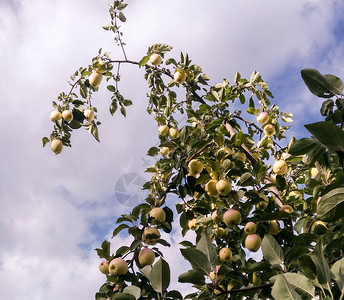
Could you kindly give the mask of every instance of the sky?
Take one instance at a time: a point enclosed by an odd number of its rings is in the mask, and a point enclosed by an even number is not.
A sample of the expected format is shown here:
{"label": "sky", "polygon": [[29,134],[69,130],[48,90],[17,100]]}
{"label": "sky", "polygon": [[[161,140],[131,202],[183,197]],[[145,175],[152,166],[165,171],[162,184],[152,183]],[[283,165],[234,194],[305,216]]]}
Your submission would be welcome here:
{"label": "sky", "polygon": [[[145,156],[148,149],[157,143],[157,130],[155,122],[146,112],[146,84],[143,78],[144,71],[132,66],[123,66],[120,89],[125,96],[135,104],[127,110],[127,119],[118,114],[113,117],[109,114],[110,95],[103,84],[92,103],[99,108],[98,117],[103,124],[99,127],[101,143],[97,143],[86,131],[75,132],[72,138],[72,148],[65,148],[61,155],[54,156],[48,147],[42,148],[41,138],[50,134],[53,126],[48,116],[53,109],[51,103],[61,91],[67,91],[69,76],[78,68],[89,64],[100,48],[111,52],[112,58],[122,58],[122,54],[116,46],[110,33],[101,28],[109,22],[108,1],[74,0],[0,0],[0,67],[1,73],[0,190],[0,299],[22,300],[63,299],[94,299],[94,295],[105,279],[98,269],[99,259],[94,251],[104,239],[110,239],[117,217],[122,213],[129,213],[131,205],[143,200],[144,196],[139,188],[139,183],[150,178],[143,172],[147,165],[155,163],[153,159]],[[226,78],[232,83],[236,71],[248,78],[254,70],[259,71],[275,96],[276,101],[282,111],[295,114],[290,134],[298,138],[308,135],[302,125],[322,120],[319,112],[321,101],[308,92],[300,77],[300,69],[314,68],[325,74],[329,73],[343,78],[344,63],[342,1],[302,0],[278,1],[270,0],[252,1],[156,0],[130,1],[126,11],[127,23],[122,25],[128,58],[138,60],[145,55],[148,47],[156,42],[174,45],[171,55],[179,57],[179,51],[187,52],[194,63],[199,64],[215,84]],[[173,278],[185,270],[185,264],[178,251],[177,243],[183,239],[176,233],[165,237],[175,246],[164,250],[165,256],[171,264]],[[114,247],[128,242],[124,235],[111,240]],[[190,287],[177,285],[174,278],[174,285],[181,291],[187,291]],[[118,196],[124,191],[133,198],[128,199]]]}

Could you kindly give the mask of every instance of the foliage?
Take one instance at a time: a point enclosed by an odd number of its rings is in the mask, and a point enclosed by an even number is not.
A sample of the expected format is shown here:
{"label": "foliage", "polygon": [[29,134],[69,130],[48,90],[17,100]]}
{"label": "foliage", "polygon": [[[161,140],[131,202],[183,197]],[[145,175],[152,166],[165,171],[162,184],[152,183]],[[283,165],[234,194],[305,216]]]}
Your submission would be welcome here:
{"label": "foliage", "polygon": [[[145,202],[134,207],[131,212],[119,218],[113,236],[124,230],[132,237],[132,243],[118,248],[115,253],[111,253],[109,241],[105,241],[97,251],[99,257],[108,261],[121,256],[129,264],[129,271],[124,275],[106,275],[106,281],[96,295],[96,299],[209,299],[269,299],[309,299],[316,296],[322,299],[344,299],[344,261],[343,257],[344,241],[343,211],[344,207],[344,181],[343,172],[344,138],[343,127],[344,121],[343,82],[334,75],[323,75],[315,69],[303,69],[301,75],[309,90],[318,97],[326,98],[320,110],[326,121],[306,125],[307,130],[312,134],[312,138],[292,139],[285,148],[278,145],[285,140],[284,134],[293,118],[291,113],[283,113],[272,103],[273,95],[259,73],[254,71],[249,81],[236,72],[233,84],[226,80],[213,86],[208,84],[210,77],[183,52],[179,58],[164,58],[173,47],[163,44],[153,44],[139,62],[127,60],[119,24],[126,21],[123,11],[127,5],[121,1],[114,1],[110,6],[111,23],[102,27],[114,33],[116,42],[123,49],[124,60],[111,60],[109,53],[100,51],[88,67],[78,69],[71,77],[71,89],[69,93],[61,93],[53,107],[60,112],[67,109],[73,112],[73,122],[61,119],[54,122],[54,129],[49,138],[43,138],[44,145],[54,138],[61,139],[65,146],[70,146],[71,131],[84,127],[98,140],[98,120],[86,121],[82,110],[89,109],[97,112],[90,100],[98,88],[90,84],[89,77],[95,70],[106,78],[107,88],[111,93],[110,113],[114,114],[118,108],[125,117],[126,108],[133,103],[119,92],[120,66],[129,63],[145,69],[144,77],[148,84],[148,112],[158,122],[160,146],[148,149],[148,155],[158,157],[157,162],[146,170],[153,177],[142,187],[150,192]],[[181,254],[189,263],[189,269],[178,276],[179,282],[192,284],[197,291],[183,297],[177,290],[170,290],[170,268],[163,254],[164,248],[171,245],[159,235],[163,231],[168,234],[173,230],[181,230],[183,237],[190,229],[196,233],[196,241],[185,240],[181,244]],[[243,229],[249,221],[257,225],[256,234],[260,236],[262,255],[254,255],[244,246],[248,234]],[[152,249],[156,257],[154,265],[143,266],[138,257],[143,247]],[[229,210],[239,211],[241,216],[238,226],[229,222]],[[271,166],[275,161],[284,161],[288,165],[284,172],[272,171]],[[222,248],[231,249],[231,258],[225,261],[218,256]],[[166,61],[162,65],[150,63],[151,54],[157,54]],[[229,191],[223,192],[217,185],[223,178],[230,182]],[[160,216],[153,216],[152,209],[158,207],[164,208]],[[188,119],[184,124],[177,122],[182,114]],[[263,111],[269,117],[264,121],[259,120]],[[178,71],[186,78],[173,78]],[[147,228],[155,228],[159,231],[146,232]],[[199,170],[194,169],[192,163],[198,166]]]}

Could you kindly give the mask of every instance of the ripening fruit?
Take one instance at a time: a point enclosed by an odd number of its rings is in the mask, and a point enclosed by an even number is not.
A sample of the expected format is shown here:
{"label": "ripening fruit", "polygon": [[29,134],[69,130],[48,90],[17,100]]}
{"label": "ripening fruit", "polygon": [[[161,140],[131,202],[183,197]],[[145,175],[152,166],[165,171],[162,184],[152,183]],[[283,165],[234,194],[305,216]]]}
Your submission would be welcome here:
{"label": "ripening fruit", "polygon": [[222,248],[219,253],[219,257],[222,262],[229,262],[232,258],[232,252],[230,248],[224,247],[226,248]]}
{"label": "ripening fruit", "polygon": [[224,214],[223,219],[224,223],[229,227],[233,227],[240,224],[242,220],[242,217],[240,212],[236,210],[232,209],[228,209]]}
{"label": "ripening fruit", "polygon": [[102,273],[107,275],[108,273],[109,275],[109,261],[105,260],[101,262],[99,266],[99,269]]}
{"label": "ripening fruit", "polygon": [[151,221],[152,224],[164,222],[166,219],[166,214],[164,210],[162,208],[158,207],[154,207],[149,213],[149,215],[152,219],[153,217],[152,223]]}
{"label": "ripening fruit", "polygon": [[195,218],[188,221],[188,225],[189,229],[194,230],[196,230],[200,227],[196,224],[197,220],[195,219]]}
{"label": "ripening fruit", "polygon": [[198,159],[193,159],[188,163],[189,172],[192,176],[196,176],[202,172],[204,166],[202,162],[197,160]]}
{"label": "ripening fruit", "polygon": [[259,210],[263,210],[268,206],[269,202],[269,200],[267,196],[263,193],[258,193],[259,197],[263,199],[263,201],[260,201],[260,202],[256,204],[256,208]]}
{"label": "ripening fruit", "polygon": [[278,175],[283,175],[287,173],[288,169],[287,163],[283,160],[279,160],[275,161],[275,162],[273,166],[273,172]]}
{"label": "ripening fruit", "polygon": [[160,150],[160,154],[164,157],[168,156],[170,152],[170,148],[168,147],[161,147]]}
{"label": "ripening fruit", "polygon": [[314,178],[318,175],[319,171],[316,167],[314,167],[310,169],[311,177]]}
{"label": "ripening fruit", "polygon": [[89,109],[85,110],[84,113],[85,118],[88,122],[92,122],[93,121],[95,116],[94,115],[94,111]]}
{"label": "ripening fruit", "polygon": [[154,251],[148,248],[144,248],[139,252],[138,259],[141,266],[142,267],[144,267],[148,265],[152,265],[153,264],[155,259],[155,255]]}
{"label": "ripening fruit", "polygon": [[271,220],[270,222],[269,220],[268,227],[268,233],[272,235],[274,235],[278,234],[281,230],[279,222],[276,220]]}
{"label": "ripening fruit", "polygon": [[229,180],[225,179],[222,179],[216,183],[216,189],[218,193],[218,194],[223,195],[227,195],[231,192],[232,188],[231,182]]}
{"label": "ripening fruit", "polygon": [[292,191],[287,195],[290,197],[292,197],[296,199],[297,200],[302,200],[303,196],[301,192],[296,190],[297,191]]}
{"label": "ripening fruit", "polygon": [[280,209],[280,210],[290,214],[293,212],[293,207],[289,205],[283,205]]}
{"label": "ripening fruit", "polygon": [[216,232],[215,232],[217,236],[222,237],[226,236],[227,235],[227,231],[223,228],[222,227],[218,227],[216,230]]}
{"label": "ripening fruit", "polygon": [[124,259],[120,258],[116,258],[112,260],[109,265],[109,272],[111,275],[115,275],[119,276],[124,275],[127,273],[128,269],[128,265],[126,261]]}
{"label": "ripening fruit", "polygon": [[256,252],[260,248],[262,240],[261,241],[261,237],[257,234],[250,234],[252,235],[248,235],[245,240],[245,246],[249,251]]}
{"label": "ripening fruit", "polygon": [[249,234],[253,234],[256,233],[257,227],[255,223],[253,222],[249,222],[245,225],[244,230],[244,232],[249,235]]}
{"label": "ripening fruit", "polygon": [[53,139],[51,142],[50,146],[52,151],[56,154],[60,154],[62,152],[63,148],[63,144],[61,140],[57,139]]}
{"label": "ripening fruit", "polygon": [[159,230],[153,227],[149,227],[145,229],[142,235],[142,240],[148,245],[156,245],[161,236]]}
{"label": "ripening fruit", "polygon": [[73,120],[73,113],[69,110],[64,110],[62,113],[62,117],[65,121],[69,122]]}
{"label": "ripening fruit", "polygon": [[171,139],[174,139],[179,137],[179,129],[174,127],[171,127],[169,130],[169,135]]}
{"label": "ripening fruit", "polygon": [[275,128],[272,124],[268,124],[264,126],[264,134],[267,136],[271,136],[275,134],[276,133]]}
{"label": "ripening fruit", "polygon": [[161,125],[158,130],[159,135],[163,136],[167,136],[167,135],[169,132],[169,127],[166,125]]}
{"label": "ripening fruit", "polygon": [[260,112],[257,116],[257,122],[264,125],[265,124],[269,121],[269,114],[266,112]]}
{"label": "ripening fruit", "polygon": [[152,65],[157,66],[159,66],[161,64],[162,60],[162,59],[159,54],[155,53],[153,53],[150,57],[150,61]]}
{"label": "ripening fruit", "polygon": [[53,122],[55,122],[61,119],[62,117],[62,116],[61,112],[57,111],[52,111],[54,112],[51,112],[50,116],[50,120]]}
{"label": "ripening fruit", "polygon": [[206,184],[205,189],[205,190],[209,196],[217,196],[219,194],[216,187],[218,182],[217,180],[211,180]]}
{"label": "ripening fruit", "polygon": [[211,216],[212,220],[216,223],[219,223],[223,221],[223,215],[222,213],[219,217],[218,212],[216,209],[212,214]]}
{"label": "ripening fruit", "polygon": [[97,71],[95,70],[94,70],[89,77],[89,82],[92,87],[98,87],[101,83],[103,75]]}
{"label": "ripening fruit", "polygon": [[185,73],[181,71],[176,71],[174,75],[174,77],[175,81],[179,84],[183,84],[185,82],[186,78],[187,78]]}

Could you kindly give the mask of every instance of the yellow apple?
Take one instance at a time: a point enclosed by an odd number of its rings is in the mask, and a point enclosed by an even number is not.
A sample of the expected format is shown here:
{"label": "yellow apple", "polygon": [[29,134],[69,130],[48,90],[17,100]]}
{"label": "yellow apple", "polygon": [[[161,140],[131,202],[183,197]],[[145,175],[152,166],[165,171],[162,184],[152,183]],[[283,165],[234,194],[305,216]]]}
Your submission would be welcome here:
{"label": "yellow apple", "polygon": [[101,262],[99,266],[99,269],[102,273],[107,275],[108,273],[109,275],[109,261],[105,260]]}
{"label": "yellow apple", "polygon": [[50,146],[52,151],[56,154],[60,154],[62,152],[63,148],[63,144],[61,140],[57,139],[53,139],[51,142]]}
{"label": "yellow apple", "polygon": [[109,265],[109,273],[112,275],[121,276],[126,274],[128,270],[128,265],[127,263],[124,259],[120,258],[116,258],[112,260],[111,261]]}
{"label": "yellow apple", "polygon": [[152,223],[151,221],[152,224],[164,222],[166,219],[166,214],[164,210],[162,208],[158,207],[154,207],[149,213],[149,215],[152,219],[153,217]]}
{"label": "yellow apple", "polygon": [[275,161],[275,162],[273,166],[273,172],[278,175],[283,175],[287,173],[288,172],[288,168],[287,163],[283,160],[279,160]]}
{"label": "yellow apple", "polygon": [[174,75],[174,80],[179,84],[183,84],[185,82],[186,78],[187,78],[185,73],[182,71],[176,71]]}
{"label": "yellow apple", "polygon": [[229,180],[225,179],[220,179],[216,184],[216,189],[218,193],[218,194],[223,195],[227,195],[231,192],[232,188],[231,182]]}
{"label": "yellow apple", "polygon": [[272,124],[268,124],[264,126],[264,134],[267,136],[271,136],[275,134],[276,133],[275,128]]}
{"label": "yellow apple", "polygon": [[276,220],[271,220],[270,222],[269,220],[268,227],[268,233],[272,235],[274,235],[278,234],[281,230],[279,222]]}
{"label": "yellow apple", "polygon": [[171,139],[174,139],[179,137],[179,129],[174,127],[171,127],[169,130],[169,135]]}
{"label": "yellow apple", "polygon": [[240,224],[242,220],[242,217],[240,212],[236,210],[232,209],[228,209],[224,214],[223,216],[223,220],[225,224],[229,227],[233,227]]}
{"label": "yellow apple", "polygon": [[161,64],[162,60],[161,56],[158,54],[157,53],[153,53],[150,57],[150,61],[152,65],[157,66],[159,66]]}
{"label": "yellow apple", "polygon": [[98,87],[101,83],[103,75],[96,70],[95,70],[90,74],[89,78],[89,82],[92,87]]}
{"label": "yellow apple", "polygon": [[161,147],[160,150],[160,154],[164,157],[168,156],[170,152],[170,148],[166,147]]}
{"label": "yellow apple", "polygon": [[260,112],[257,116],[257,122],[264,125],[265,124],[269,121],[269,114],[266,112]]}
{"label": "yellow apple", "polygon": [[85,118],[88,122],[92,122],[94,120],[95,114],[94,116],[94,111],[90,109],[88,109],[84,111],[84,114]]}
{"label": "yellow apple", "polygon": [[318,175],[319,171],[316,167],[314,167],[310,169],[310,173],[312,178],[314,178]]}
{"label": "yellow apple", "polygon": [[54,112],[51,112],[50,116],[50,120],[53,122],[55,122],[61,119],[62,117],[62,116],[61,112],[57,111],[52,111]]}
{"label": "yellow apple", "polygon": [[247,223],[244,228],[244,232],[247,234],[252,234],[256,233],[257,227],[255,223],[250,221],[250,222]]}
{"label": "yellow apple", "polygon": [[218,182],[217,180],[211,180],[206,184],[205,189],[205,190],[209,196],[217,196],[218,194],[218,190],[217,192],[216,186]]}
{"label": "yellow apple", "polygon": [[141,266],[142,267],[144,267],[148,265],[152,265],[153,264],[155,259],[155,255],[154,251],[148,248],[144,248],[139,252],[138,259]]}
{"label": "yellow apple", "polygon": [[64,110],[62,113],[62,117],[65,121],[69,122],[73,120],[73,113],[69,110]]}
{"label": "yellow apple", "polygon": [[262,240],[261,241],[261,237],[257,234],[250,234],[252,235],[248,235],[245,240],[245,246],[249,251],[256,252],[260,248]]}
{"label": "yellow apple", "polygon": [[158,130],[159,135],[164,136],[166,136],[169,132],[169,127],[166,125],[161,125]]}
{"label": "yellow apple", "polygon": [[156,245],[161,236],[159,230],[153,227],[149,227],[145,229],[142,235],[142,240],[148,245]]}
{"label": "yellow apple", "polygon": [[224,247],[226,248],[222,248],[219,252],[219,255],[220,261],[225,262],[229,262],[232,258],[232,252],[230,248]]}
{"label": "yellow apple", "polygon": [[196,224],[197,220],[195,219],[195,218],[188,221],[188,225],[189,229],[194,230],[196,230],[200,227]]}
{"label": "yellow apple", "polygon": [[189,172],[192,176],[196,176],[202,172],[204,166],[202,162],[196,159],[192,159],[188,164]]}

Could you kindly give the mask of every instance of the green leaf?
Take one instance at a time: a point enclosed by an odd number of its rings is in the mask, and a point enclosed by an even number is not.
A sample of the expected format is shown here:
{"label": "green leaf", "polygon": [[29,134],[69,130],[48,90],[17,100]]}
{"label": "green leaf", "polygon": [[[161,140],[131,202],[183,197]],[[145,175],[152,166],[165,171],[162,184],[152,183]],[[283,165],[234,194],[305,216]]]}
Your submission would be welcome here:
{"label": "green leaf", "polygon": [[141,295],[141,290],[138,286],[132,285],[133,286],[128,286],[124,288],[123,293],[129,294],[135,297],[135,299],[139,299]]}
{"label": "green leaf", "polygon": [[193,248],[188,248],[186,249],[180,249],[181,252],[185,259],[189,261],[193,268],[200,271],[201,273],[205,275],[210,273],[211,269],[211,267],[210,262],[205,254],[201,251],[197,249]]}
{"label": "green leaf", "polygon": [[115,237],[118,233],[124,229],[129,228],[129,225],[125,224],[123,224],[119,225],[113,232],[113,236],[111,237]]}
{"label": "green leaf", "polygon": [[272,235],[266,234],[263,239],[262,241],[261,248],[264,256],[266,260],[270,262],[271,266],[275,264],[279,265],[283,264],[284,260],[284,254],[282,249]]}
{"label": "green leaf", "polygon": [[148,150],[147,155],[150,156],[154,156],[158,154],[159,152],[159,148],[155,147],[152,147]]}
{"label": "green leaf", "polygon": [[107,293],[96,293],[95,296],[95,300],[107,300],[108,298],[106,294]]}
{"label": "green leaf", "polygon": [[186,272],[181,274],[178,278],[178,282],[185,283],[190,283],[198,285],[203,285],[205,282],[204,274],[201,273],[197,270],[190,270]]}
{"label": "green leaf", "polygon": [[317,209],[318,216],[322,219],[326,221],[335,221],[343,217],[344,193],[344,188],[337,188],[332,190],[323,196],[319,202]]}
{"label": "green leaf", "polygon": [[311,279],[315,279],[316,277],[316,269],[315,265],[309,255],[303,255],[298,258],[299,266],[300,266],[303,273],[305,275],[309,278]]}
{"label": "green leaf", "polygon": [[168,287],[170,283],[170,270],[169,266],[167,262],[161,258],[154,264],[154,265],[150,272],[149,279],[154,290],[157,292],[162,294]]}
{"label": "green leaf", "polygon": [[307,153],[317,145],[313,138],[303,138],[293,143],[289,149],[289,153],[294,156],[303,155]]}
{"label": "green leaf", "polygon": [[327,116],[333,113],[334,101],[331,99],[324,101],[323,103],[320,111],[322,116]]}
{"label": "green leaf", "polygon": [[112,102],[109,109],[110,109],[110,110],[111,115],[115,115],[114,114],[117,110],[118,107],[117,102],[118,101],[112,101]]}
{"label": "green leaf", "polygon": [[244,186],[251,186],[255,184],[256,182],[256,180],[255,180],[250,172],[247,172],[242,175],[241,176],[238,182],[239,185]]}
{"label": "green leaf", "polygon": [[118,292],[114,294],[111,299],[114,300],[136,300],[136,298],[132,295],[125,293]]}
{"label": "green leaf", "polygon": [[44,148],[46,144],[50,142],[50,139],[46,137],[43,137],[42,140],[43,146]]}
{"label": "green leaf", "polygon": [[301,274],[297,273],[286,273],[282,275],[284,275],[289,284],[293,286],[296,290],[309,295],[312,297],[315,297],[314,292],[315,294],[315,288],[311,280],[309,279],[305,276]]}
{"label": "green leaf", "polygon": [[107,88],[110,92],[115,92],[116,90],[115,86],[111,85],[108,85]]}
{"label": "green leaf", "polygon": [[341,294],[343,298],[344,292],[344,258],[341,259],[335,263],[333,265],[331,269],[332,276],[335,280],[341,293]]}
{"label": "green leaf", "polygon": [[344,85],[341,79],[336,76],[329,74],[327,74],[323,76],[326,78],[330,85],[332,93],[336,94],[337,95],[341,95],[343,91],[344,87]]}
{"label": "green leaf", "polygon": [[340,151],[344,152],[344,132],[337,126],[331,122],[318,122],[306,125],[305,127],[319,142],[332,151]]}
{"label": "green leaf", "polygon": [[205,230],[204,232],[203,230],[201,238],[198,242],[195,248],[203,252],[207,257],[211,265],[211,266],[215,267],[217,262],[217,255],[215,247]]}
{"label": "green leaf", "polygon": [[317,278],[320,284],[331,284],[330,269],[326,259],[323,254],[322,243],[321,241],[317,243],[313,252],[310,256],[316,268]]}
{"label": "green leaf", "polygon": [[288,283],[288,282],[284,276],[284,275],[281,274],[276,276],[276,280],[272,288],[272,290],[271,294],[275,300],[301,300],[302,298],[296,292],[292,285]]}
{"label": "green leaf", "polygon": [[91,133],[98,142],[100,142],[99,138],[97,125],[94,122],[89,128],[88,130],[90,134]]}
{"label": "green leaf", "polygon": [[81,123],[76,120],[73,119],[70,123],[69,121],[69,124],[68,124],[70,128],[75,129],[79,129],[82,125]]}
{"label": "green leaf", "polygon": [[150,56],[144,56],[139,62],[139,67],[142,67],[146,65],[150,59]]}
{"label": "green leaf", "polygon": [[303,79],[306,85],[313,94],[319,97],[326,98],[330,98],[334,95],[331,91],[331,86],[327,78],[324,76],[318,71],[314,69],[303,69],[301,72],[302,79]]}
{"label": "green leaf", "polygon": [[123,116],[126,117],[126,110],[124,106],[123,107],[122,105],[120,110]]}
{"label": "green leaf", "polygon": [[126,22],[126,18],[122,12],[120,12],[118,16],[118,17],[122,22]]}

